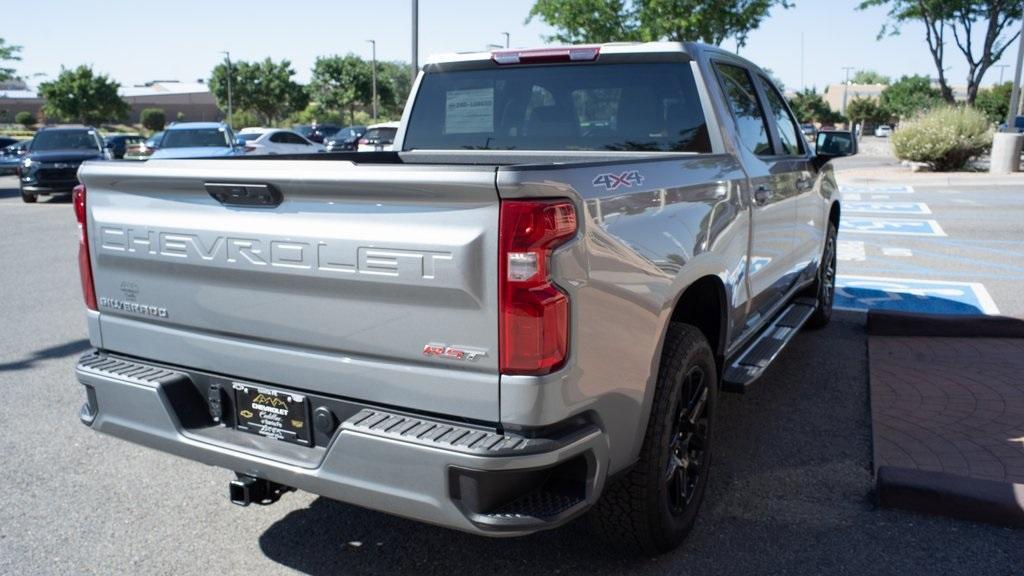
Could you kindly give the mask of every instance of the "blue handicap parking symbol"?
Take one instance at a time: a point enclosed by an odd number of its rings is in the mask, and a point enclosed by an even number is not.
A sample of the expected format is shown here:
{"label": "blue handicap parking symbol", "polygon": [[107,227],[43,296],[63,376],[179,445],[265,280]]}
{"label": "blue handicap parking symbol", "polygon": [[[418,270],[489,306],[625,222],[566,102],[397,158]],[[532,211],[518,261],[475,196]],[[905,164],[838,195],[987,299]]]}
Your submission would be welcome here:
{"label": "blue handicap parking symbol", "polygon": [[836,280],[836,288],[834,304],[836,308],[855,310],[867,310],[872,309],[920,313],[961,315],[984,314],[998,314],[999,310],[983,285],[976,283],[851,276],[839,275]]}
{"label": "blue handicap parking symbol", "polygon": [[842,217],[840,231],[854,233],[883,234],[921,236],[947,236],[935,220],[926,219],[889,219],[862,217]]}
{"label": "blue handicap parking symbol", "polygon": [[917,202],[897,202],[875,201],[846,201],[842,203],[843,212],[886,214],[924,215],[931,214],[931,211],[925,203]]}

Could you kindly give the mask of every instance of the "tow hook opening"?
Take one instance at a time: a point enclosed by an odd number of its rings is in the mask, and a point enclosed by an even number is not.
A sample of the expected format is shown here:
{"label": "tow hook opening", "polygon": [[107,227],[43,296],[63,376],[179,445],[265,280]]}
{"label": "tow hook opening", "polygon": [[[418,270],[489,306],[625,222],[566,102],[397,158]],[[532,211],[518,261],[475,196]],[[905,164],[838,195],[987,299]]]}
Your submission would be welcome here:
{"label": "tow hook opening", "polygon": [[287,486],[253,476],[239,473],[236,478],[229,483],[229,498],[232,503],[241,506],[247,506],[252,503],[263,505],[269,505],[277,502],[284,493],[294,491],[295,488]]}

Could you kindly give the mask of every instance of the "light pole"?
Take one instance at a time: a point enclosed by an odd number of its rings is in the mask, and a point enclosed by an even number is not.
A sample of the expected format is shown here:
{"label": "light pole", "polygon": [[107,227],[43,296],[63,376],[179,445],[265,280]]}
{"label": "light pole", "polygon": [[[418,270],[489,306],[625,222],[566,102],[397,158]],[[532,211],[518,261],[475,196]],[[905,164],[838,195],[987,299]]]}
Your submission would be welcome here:
{"label": "light pole", "polygon": [[845,116],[847,104],[848,91],[849,81],[849,73],[854,67],[842,67],[845,72],[845,78],[843,96],[841,109],[840,113]]}
{"label": "light pole", "polygon": [[371,39],[367,42],[371,43],[372,49],[372,116],[373,120],[377,120],[377,80],[376,57],[376,45],[375,40]]}
{"label": "light pole", "polygon": [[1022,19],[1022,33],[1019,40],[1018,51],[1013,85],[1011,92],[1011,96],[1006,123],[1008,132],[1014,131],[1015,127],[1015,118],[1018,113],[1019,108],[1022,71],[1024,67],[1024,19]]}
{"label": "light pole", "polygon": [[230,51],[224,51],[221,53],[225,55],[227,70],[227,84],[228,100],[227,123],[229,128],[231,127],[232,117],[232,67],[230,59]]}
{"label": "light pole", "polygon": [[502,33],[505,37],[505,47],[507,50],[510,46],[510,33],[506,32],[502,32]]}
{"label": "light pole", "polygon": [[411,32],[411,78],[414,83],[418,72],[418,0],[412,0],[412,8],[411,21],[412,25]]}
{"label": "light pole", "polygon": [[1009,67],[1009,65],[1005,64],[998,64],[993,66],[993,67],[998,68],[1000,69],[999,84],[1003,84],[1004,73],[1005,69]]}

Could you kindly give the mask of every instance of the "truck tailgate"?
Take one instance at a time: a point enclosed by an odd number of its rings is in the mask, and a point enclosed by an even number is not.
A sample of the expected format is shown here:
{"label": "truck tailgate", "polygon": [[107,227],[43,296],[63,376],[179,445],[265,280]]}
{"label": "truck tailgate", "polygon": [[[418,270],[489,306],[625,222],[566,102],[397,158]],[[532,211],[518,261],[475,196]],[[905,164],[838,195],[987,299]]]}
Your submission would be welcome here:
{"label": "truck tailgate", "polygon": [[[141,163],[113,162],[85,164],[79,174],[88,191],[90,253],[99,308],[102,347],[111,351],[262,382],[370,402],[487,421],[498,420],[497,234],[499,209],[494,166],[371,165],[339,161],[263,160],[170,160]],[[277,207],[222,204],[208,192],[208,184],[245,184],[279,190],[283,200]],[[427,344],[454,346],[481,352],[463,360],[424,356]]]}

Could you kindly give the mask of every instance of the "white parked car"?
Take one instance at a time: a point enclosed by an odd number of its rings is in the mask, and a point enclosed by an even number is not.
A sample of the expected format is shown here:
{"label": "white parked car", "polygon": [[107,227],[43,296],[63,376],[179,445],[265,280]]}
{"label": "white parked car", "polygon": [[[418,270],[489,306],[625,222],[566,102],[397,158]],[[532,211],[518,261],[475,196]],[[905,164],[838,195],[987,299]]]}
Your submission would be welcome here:
{"label": "white parked car", "polygon": [[285,129],[263,128],[245,128],[237,134],[238,143],[244,146],[246,155],[266,155],[311,153],[324,151],[323,145],[315,143],[293,131]]}
{"label": "white parked car", "polygon": [[893,131],[891,126],[882,124],[875,129],[874,136],[884,138],[891,136]]}
{"label": "white parked car", "polygon": [[400,123],[398,122],[388,122],[368,126],[367,130],[358,143],[358,152],[385,151],[392,151],[394,142]]}

